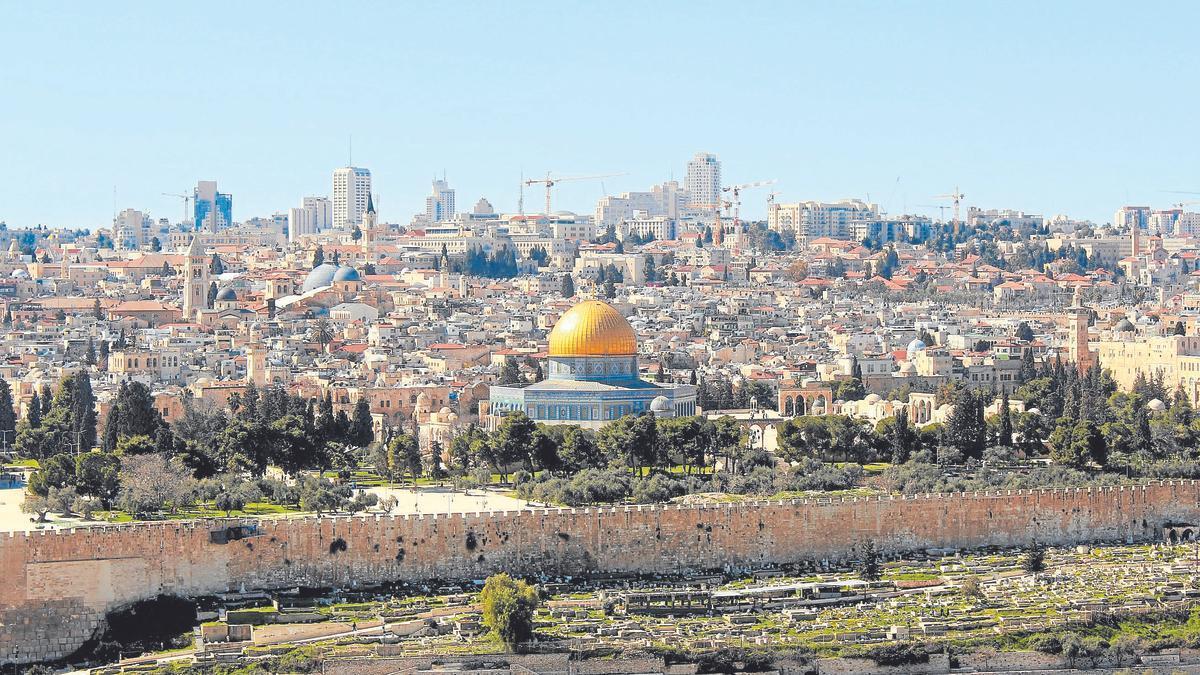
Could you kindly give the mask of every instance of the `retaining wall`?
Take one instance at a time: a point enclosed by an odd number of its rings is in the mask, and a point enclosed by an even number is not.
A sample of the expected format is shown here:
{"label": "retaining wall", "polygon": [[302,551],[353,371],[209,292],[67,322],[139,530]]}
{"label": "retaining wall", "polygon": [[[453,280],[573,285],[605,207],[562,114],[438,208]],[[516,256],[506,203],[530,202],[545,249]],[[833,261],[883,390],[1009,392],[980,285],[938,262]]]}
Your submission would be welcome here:
{"label": "retaining wall", "polygon": [[[1192,480],[1108,488],[990,492],[896,497],[820,499],[693,506],[658,505],[608,508],[542,509],[513,512],[170,522],[0,534],[0,663],[40,661],[68,656],[102,627],[105,612],[163,593],[190,596],[245,589],[368,584],[391,580],[480,579],[495,571],[525,574],[579,575],[594,572],[679,573],[758,566],[845,556],[855,544],[870,537],[884,551],[1024,545],[1034,540],[1053,545],[1103,541],[1129,542],[1155,539],[1166,522],[1200,522],[1200,484]],[[240,523],[258,526],[257,536],[215,544],[210,532]]]}

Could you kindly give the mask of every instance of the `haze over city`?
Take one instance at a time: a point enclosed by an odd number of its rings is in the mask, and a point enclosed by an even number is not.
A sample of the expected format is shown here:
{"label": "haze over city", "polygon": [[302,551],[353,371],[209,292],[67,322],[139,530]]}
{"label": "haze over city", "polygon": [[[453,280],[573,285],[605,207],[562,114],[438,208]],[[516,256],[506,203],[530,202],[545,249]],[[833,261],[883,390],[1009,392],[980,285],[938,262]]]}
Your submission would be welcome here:
{"label": "haze over city", "polygon": [[[199,179],[214,179],[237,196],[235,219],[268,215],[326,187],[330,166],[353,164],[372,167],[383,219],[400,220],[421,204],[429,179],[444,173],[465,199],[485,196],[501,210],[515,210],[519,176],[624,173],[628,175],[558,188],[562,207],[585,213],[597,198],[682,176],[682,159],[700,150],[721,155],[730,182],[775,178],[783,200],[868,198],[894,214],[938,215],[929,197],[961,188],[970,202],[1106,222],[1117,205],[1133,202],[1162,208],[1179,199],[1165,190],[1200,191],[1191,158],[1200,154],[1200,135],[1190,132],[1200,97],[1189,76],[1200,68],[1191,29],[1200,17],[1196,3],[1073,2],[939,3],[361,3],[351,10],[322,3],[171,5],[131,2],[10,5],[0,26],[0,48],[8,66],[0,70],[0,219],[12,226],[102,227],[111,221],[115,204],[173,218],[180,209],[166,193],[186,192]],[[760,197],[745,204],[747,215],[764,218],[766,203]]]}

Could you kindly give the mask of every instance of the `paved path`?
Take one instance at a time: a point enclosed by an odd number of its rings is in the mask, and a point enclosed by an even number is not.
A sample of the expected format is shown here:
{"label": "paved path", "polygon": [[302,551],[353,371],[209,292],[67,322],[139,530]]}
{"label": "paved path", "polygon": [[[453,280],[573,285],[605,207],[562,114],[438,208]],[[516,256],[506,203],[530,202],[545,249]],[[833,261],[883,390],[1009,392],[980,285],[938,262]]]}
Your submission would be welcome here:
{"label": "paved path", "polygon": [[486,511],[506,511],[521,510],[530,506],[527,502],[496,491],[484,490],[455,491],[449,488],[424,488],[416,490],[410,488],[378,487],[367,490],[381,497],[394,496],[399,501],[393,512],[398,514],[417,513],[470,513]]}

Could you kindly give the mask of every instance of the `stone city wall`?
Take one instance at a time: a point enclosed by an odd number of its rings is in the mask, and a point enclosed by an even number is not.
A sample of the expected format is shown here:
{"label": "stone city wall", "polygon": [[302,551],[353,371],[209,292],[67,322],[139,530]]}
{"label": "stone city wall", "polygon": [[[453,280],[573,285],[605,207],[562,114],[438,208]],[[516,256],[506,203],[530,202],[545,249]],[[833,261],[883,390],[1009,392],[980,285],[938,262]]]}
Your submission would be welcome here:
{"label": "stone city wall", "polygon": [[[609,508],[548,509],[482,514],[441,514],[194,521],[103,526],[66,530],[0,534],[0,663],[46,660],[68,656],[101,628],[105,612],[160,594],[195,596],[227,591],[307,586],[351,586],[391,580],[480,579],[497,570],[519,574],[580,575],[590,573],[686,573],[704,570],[748,568],[847,555],[855,544],[869,537],[883,551],[1025,545],[1034,540],[1051,544],[1156,539],[1167,522],[1200,522],[1200,483],[1184,481],[1115,488],[1015,491],[898,497],[818,499],[695,506],[656,505]],[[257,527],[255,535],[220,543],[212,533],[239,524]]]}

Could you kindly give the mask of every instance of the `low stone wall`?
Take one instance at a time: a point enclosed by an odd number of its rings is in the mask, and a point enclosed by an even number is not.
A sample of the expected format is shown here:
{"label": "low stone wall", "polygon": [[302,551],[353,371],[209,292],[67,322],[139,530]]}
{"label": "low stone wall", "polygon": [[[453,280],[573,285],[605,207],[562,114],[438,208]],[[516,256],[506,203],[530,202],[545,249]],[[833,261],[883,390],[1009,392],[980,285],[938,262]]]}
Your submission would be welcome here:
{"label": "low stone wall", "polygon": [[[1156,540],[1164,522],[1200,522],[1200,485],[1192,480],[1113,488],[1018,491],[868,498],[821,499],[692,506],[658,505],[610,508],[546,509],[484,514],[439,514],[170,522],[0,535],[0,663],[40,661],[68,656],[101,627],[105,612],[160,594],[195,596],[235,590],[312,586],[351,586],[395,580],[481,579],[498,570],[519,574],[581,575],[591,573],[686,573],[718,569],[746,569],[804,560],[834,559],[846,556],[858,542],[871,538],[882,551],[1026,545],[1033,540],[1049,544]],[[212,532],[240,524],[256,534],[242,538],[213,537]]]}

